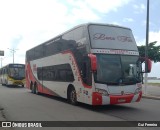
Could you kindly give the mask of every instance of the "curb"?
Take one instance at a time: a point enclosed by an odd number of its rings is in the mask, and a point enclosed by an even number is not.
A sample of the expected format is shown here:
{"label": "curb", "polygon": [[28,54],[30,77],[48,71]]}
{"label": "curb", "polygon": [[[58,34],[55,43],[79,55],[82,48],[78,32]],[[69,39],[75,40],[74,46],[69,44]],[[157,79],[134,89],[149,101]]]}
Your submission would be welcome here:
{"label": "curb", "polygon": [[160,97],[148,95],[143,95],[142,98],[152,99],[159,100],[160,100]]}

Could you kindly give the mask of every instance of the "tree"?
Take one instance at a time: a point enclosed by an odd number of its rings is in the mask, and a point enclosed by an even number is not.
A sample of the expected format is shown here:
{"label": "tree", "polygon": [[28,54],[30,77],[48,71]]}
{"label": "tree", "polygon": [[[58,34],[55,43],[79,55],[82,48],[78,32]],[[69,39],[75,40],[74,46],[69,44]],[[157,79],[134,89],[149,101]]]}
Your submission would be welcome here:
{"label": "tree", "polygon": [[[160,44],[159,46],[155,46],[156,42],[152,42],[148,44],[148,58],[155,62],[160,62]],[[139,53],[141,57],[145,57],[145,46],[141,45],[143,46],[138,46]]]}

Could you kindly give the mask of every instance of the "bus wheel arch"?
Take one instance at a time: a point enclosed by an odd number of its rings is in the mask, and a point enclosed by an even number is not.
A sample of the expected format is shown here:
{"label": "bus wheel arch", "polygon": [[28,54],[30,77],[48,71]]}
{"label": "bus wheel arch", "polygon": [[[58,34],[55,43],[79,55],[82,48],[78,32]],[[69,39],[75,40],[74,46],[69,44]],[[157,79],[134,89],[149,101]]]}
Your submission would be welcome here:
{"label": "bus wheel arch", "polygon": [[75,88],[71,83],[68,87],[67,92],[67,98],[70,104],[75,105],[77,105],[77,96]]}

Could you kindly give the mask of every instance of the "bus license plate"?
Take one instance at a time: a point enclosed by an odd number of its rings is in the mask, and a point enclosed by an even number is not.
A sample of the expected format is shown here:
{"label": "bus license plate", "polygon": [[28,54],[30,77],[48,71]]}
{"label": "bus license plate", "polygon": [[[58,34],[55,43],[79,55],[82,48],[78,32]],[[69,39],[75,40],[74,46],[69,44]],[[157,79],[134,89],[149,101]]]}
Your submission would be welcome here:
{"label": "bus license plate", "polygon": [[121,103],[127,101],[124,99],[118,99],[118,102]]}

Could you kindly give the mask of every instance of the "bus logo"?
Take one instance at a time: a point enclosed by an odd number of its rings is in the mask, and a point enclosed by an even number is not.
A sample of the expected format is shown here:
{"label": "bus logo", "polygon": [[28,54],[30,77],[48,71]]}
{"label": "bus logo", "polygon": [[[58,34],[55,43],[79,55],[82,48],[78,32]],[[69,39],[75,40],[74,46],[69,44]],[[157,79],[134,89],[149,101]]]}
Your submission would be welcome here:
{"label": "bus logo", "polygon": [[115,37],[109,36],[108,36],[105,34],[97,33],[93,35],[93,39],[96,40],[115,40]]}
{"label": "bus logo", "polygon": [[117,39],[122,42],[133,42],[131,38],[132,37],[122,36],[118,36]]}

